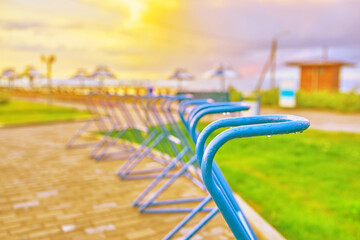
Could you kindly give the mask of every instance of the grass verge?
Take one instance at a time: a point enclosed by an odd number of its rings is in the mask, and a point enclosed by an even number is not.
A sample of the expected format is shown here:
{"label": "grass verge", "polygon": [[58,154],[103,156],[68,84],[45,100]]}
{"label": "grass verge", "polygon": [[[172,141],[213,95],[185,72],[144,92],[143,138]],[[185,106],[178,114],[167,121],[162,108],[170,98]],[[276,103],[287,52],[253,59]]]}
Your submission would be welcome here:
{"label": "grass verge", "polygon": [[87,112],[83,111],[79,111],[75,109],[59,106],[49,106],[46,104],[39,103],[22,100],[15,99],[11,99],[8,103],[0,104],[0,124],[3,125],[24,124],[27,123],[48,122],[68,120],[77,119],[84,119],[90,116]]}
{"label": "grass verge", "polygon": [[279,136],[238,139],[228,143],[221,149],[216,158],[219,165],[234,191],[238,193],[259,213],[288,239],[360,239],[360,146],[360,134],[309,130],[301,134],[295,134]]}
{"label": "grass verge", "polygon": [[[360,239],[360,146],[360,134],[308,130],[301,134],[280,135],[269,137],[258,137],[232,140],[224,145],[216,156],[217,162],[233,190],[241,195],[253,208],[288,239],[301,240],[345,239],[350,240]],[[199,128],[203,128],[206,124],[201,124]],[[129,139],[125,134],[124,138]]]}

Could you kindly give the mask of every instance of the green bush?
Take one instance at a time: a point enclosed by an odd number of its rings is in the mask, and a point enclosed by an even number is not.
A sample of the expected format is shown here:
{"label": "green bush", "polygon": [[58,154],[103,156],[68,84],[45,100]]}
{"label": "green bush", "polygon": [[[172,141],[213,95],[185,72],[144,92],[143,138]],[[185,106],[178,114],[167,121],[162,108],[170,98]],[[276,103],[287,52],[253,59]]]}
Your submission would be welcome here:
{"label": "green bush", "polygon": [[[354,91],[348,92],[310,92],[298,91],[296,94],[296,107],[299,108],[322,109],[329,110],[333,110],[341,112],[360,112],[360,94]],[[274,88],[276,89],[271,89],[260,92],[262,106],[279,106],[279,88]],[[234,88],[229,88],[230,97],[231,101],[235,101],[232,99],[239,99],[239,97],[243,95]]]}
{"label": "green bush", "polygon": [[235,102],[239,101],[243,98],[243,94],[239,91],[234,88],[235,87],[229,86],[229,90],[228,88],[229,94],[229,99],[231,102]]}
{"label": "green bush", "polygon": [[270,106],[278,106],[279,100],[279,89],[277,88],[273,88],[275,89],[271,89],[263,91],[260,92],[261,101],[261,105]]}
{"label": "green bush", "polygon": [[312,92],[308,92],[298,91],[296,97],[297,107],[302,108],[306,108],[325,109],[334,110],[344,112],[360,112],[360,95],[355,92],[350,92],[344,93],[340,92],[336,93],[324,92],[318,92],[314,93]]}

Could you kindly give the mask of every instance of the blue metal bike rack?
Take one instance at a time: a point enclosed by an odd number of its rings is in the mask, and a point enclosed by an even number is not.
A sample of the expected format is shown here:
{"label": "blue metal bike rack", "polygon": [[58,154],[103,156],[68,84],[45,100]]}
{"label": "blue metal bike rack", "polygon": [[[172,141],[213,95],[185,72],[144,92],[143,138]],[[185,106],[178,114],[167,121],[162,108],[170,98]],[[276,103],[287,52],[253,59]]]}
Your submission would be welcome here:
{"label": "blue metal bike rack", "polygon": [[[126,116],[129,114],[123,114],[125,119],[121,119],[119,115],[116,110],[119,106],[118,98],[120,98],[120,96],[116,94],[114,95],[109,94],[105,94],[101,100],[101,105],[103,110],[108,117],[112,119],[112,124],[111,126],[99,142],[95,146],[90,154],[90,156],[98,161],[103,160],[109,160],[109,157],[106,158],[106,155],[110,156],[114,156],[118,159],[123,159],[125,153],[125,156],[134,151],[134,148],[130,145],[120,144],[122,145],[116,145],[115,139],[120,139],[121,135],[123,135],[127,130],[132,128],[131,122],[133,122],[129,116]],[[118,146],[122,151],[117,151],[113,153],[108,153],[108,149],[112,146]],[[111,135],[116,132],[115,136]],[[121,152],[122,156],[118,156]]]}
{"label": "blue metal bike rack", "polygon": [[[151,123],[148,125],[152,126],[152,130],[146,139],[142,142],[140,146],[128,159],[120,168],[118,171],[118,175],[123,179],[153,178],[158,176],[159,172],[165,168],[154,169],[155,174],[150,174],[152,170],[133,170],[142,160],[150,154],[155,147],[159,147],[165,153],[169,154],[166,150],[170,150],[170,157],[180,156],[186,154],[186,152],[182,151],[182,147],[176,146],[183,144],[181,141],[174,143],[173,139],[180,139],[177,137],[181,137],[178,133],[177,128],[171,124],[168,126],[165,125],[167,121],[171,120],[169,117],[169,112],[164,107],[169,100],[173,101],[174,99],[164,96],[143,96],[142,98],[146,100],[146,103],[143,110],[147,115],[147,120]],[[185,99],[185,96],[179,96],[174,100],[180,100]],[[169,162],[163,161],[164,166],[167,166]],[[144,175],[139,175],[135,173],[147,173]],[[175,133],[176,137],[171,133]],[[169,158],[167,161],[171,161]]]}
{"label": "blue metal bike rack", "polygon": [[[133,204],[135,206],[139,206],[140,212],[150,212],[154,213],[165,212],[187,212],[192,211],[192,208],[163,208],[149,209],[150,206],[166,204],[185,203],[197,201],[202,201],[204,197],[182,198],[158,201],[155,199],[161,195],[179,176],[183,175],[191,180],[194,184],[198,186],[202,189],[206,189],[202,182],[202,181],[197,180],[201,178],[199,175],[198,179],[194,177],[189,173],[187,167],[197,158],[194,158],[194,153],[186,137],[172,114],[170,107],[171,103],[175,101],[180,101],[186,99],[186,97],[178,96],[174,97],[170,96],[164,96],[165,101],[167,101],[166,112],[164,108],[162,108],[164,115],[167,115],[167,121],[175,134],[181,141],[181,148],[179,153],[153,181],[136,199]],[[174,168],[178,163],[180,164],[182,171],[180,170],[177,172],[163,185],[145,201],[141,202],[144,197],[149,194],[152,189],[159,184],[160,180],[164,178],[169,171]],[[187,163],[183,159],[187,152],[189,157]],[[205,211],[210,211],[210,209],[202,209]]]}
{"label": "blue metal bike rack", "polygon": [[[122,137],[126,135],[132,139],[126,140],[122,140],[122,144],[120,146],[129,141],[135,142],[140,142],[143,140],[141,134],[135,131],[130,131],[134,129],[139,130],[143,133],[147,133],[149,126],[146,120],[141,114],[139,108],[135,104],[139,96],[127,95],[122,96],[116,95],[111,96],[116,98],[114,103],[108,105],[114,118],[119,126],[122,121],[122,125],[115,135],[111,137],[111,141],[107,142],[105,146],[94,156],[96,160],[101,160],[107,155],[116,155],[118,159],[122,159],[125,157],[118,157],[121,152],[117,151],[113,152],[109,152],[110,148],[118,145],[117,143]],[[127,154],[137,151],[131,143],[129,147],[127,143],[126,149],[129,151],[124,153]],[[136,116],[138,120],[144,126],[140,127],[135,121]],[[108,135],[113,134],[115,129],[113,129],[106,134]],[[131,107],[129,108],[125,102],[131,102]],[[149,157],[154,157],[151,153]],[[133,114],[129,114],[132,110]],[[133,110],[129,109],[133,107]]]}
{"label": "blue metal bike rack", "polygon": [[[217,175],[218,168],[214,160],[217,151],[228,141],[235,138],[241,138],[259,136],[269,136],[277,134],[285,134],[305,131],[309,126],[309,121],[305,118],[288,115],[269,115],[267,116],[260,116],[236,118],[227,119],[215,121],[206,127],[202,132],[199,137],[197,145],[197,153],[202,162],[201,167],[203,179],[206,186],[233,233],[237,239],[257,239],[246,219],[241,211],[239,206],[235,199],[227,182],[222,174]],[[213,139],[205,149],[204,144],[210,132],[213,132],[213,130],[225,126],[234,127],[222,132]]]}
{"label": "blue metal bike rack", "polygon": [[[160,143],[165,136],[165,134],[161,132],[161,127],[159,127],[155,120],[151,117],[148,111],[148,106],[152,105],[152,101],[157,100],[157,98],[150,96],[141,96],[142,102],[140,105],[142,109],[145,114],[145,118],[148,123],[149,129],[150,131],[147,136],[137,149],[126,161],[119,169],[117,172],[118,176],[123,179],[137,179],[153,177],[155,176],[146,173],[152,173],[152,170],[138,171],[132,169],[147,156],[150,156],[153,148]],[[160,163],[166,164],[167,160],[161,159]],[[144,103],[144,99],[146,102]]]}
{"label": "blue metal bike rack", "polygon": [[90,126],[93,122],[96,127],[98,131],[103,132],[107,131],[108,129],[107,123],[111,121],[110,117],[102,114],[101,115],[98,109],[99,102],[96,100],[94,100],[94,98],[99,97],[100,93],[96,92],[92,92],[85,96],[83,97],[86,108],[91,115],[91,118],[86,121],[81,127],[71,138],[66,145],[67,148],[77,148],[88,147],[92,147],[98,142],[76,143],[76,142],[81,136]]}
{"label": "blue metal bike rack", "polygon": [[[187,118],[188,120],[184,120],[183,122],[188,130],[195,143],[197,139],[196,131],[191,129],[195,129],[196,125],[200,119],[204,116],[208,114],[224,113],[231,112],[239,112],[248,109],[248,106],[244,105],[240,102],[231,103],[225,102],[227,103],[221,103],[203,104],[196,107],[188,114],[192,116]],[[173,237],[176,233],[198,213],[203,211],[204,207],[213,199],[209,196],[203,198],[203,200],[174,228],[162,239],[169,239]],[[204,218],[193,228],[185,235],[184,239],[189,239],[207,223],[212,217],[216,215],[219,210],[216,206],[215,208],[211,208],[210,213]],[[198,157],[194,156],[193,163],[195,163]],[[182,113],[186,111],[183,108],[181,112]],[[186,119],[184,117],[180,119]],[[198,163],[200,167],[200,162],[198,162]],[[184,102],[184,107],[186,104]],[[188,122],[191,120],[191,123]]]}
{"label": "blue metal bike rack", "polygon": [[[240,102],[214,102],[210,99],[191,99],[186,95],[172,96],[158,96],[148,95],[142,96],[108,94],[90,93],[86,99],[88,108],[93,116],[74,136],[69,142],[69,147],[93,121],[99,129],[106,133],[100,142],[94,147],[92,156],[98,160],[105,158],[105,156],[115,152],[108,152],[110,148],[122,149],[114,154],[122,152],[130,153],[130,156],[121,167],[117,175],[123,179],[132,179],[155,178],[135,200],[133,205],[139,207],[139,211],[146,213],[188,212],[187,216],[162,239],[170,239],[193,218],[200,212],[209,212],[181,239],[190,239],[209,221],[220,211],[236,238],[236,239],[253,240],[257,238],[236,200],[230,187],[220,169],[214,160],[216,153],[226,142],[236,138],[241,138],[301,132],[308,128],[309,123],[307,119],[290,115],[271,115],[248,117],[236,117],[221,119],[207,125],[199,134],[196,127],[201,118],[208,115],[233,113],[248,110],[248,106]],[[165,199],[157,200],[159,196],[173,184],[181,176],[186,177],[201,189],[205,190],[205,196],[188,198]],[[146,157],[158,162],[162,167],[150,169],[133,169]],[[199,202],[195,207],[166,207],[168,204]],[[205,143],[212,134],[219,129],[223,130],[213,138],[206,147]],[[148,135],[142,138],[131,129],[140,129]],[[130,130],[130,140],[124,140],[119,139]],[[208,203],[213,200],[217,207],[205,207]],[[144,127],[139,128],[136,124],[140,122]],[[140,145],[135,145],[130,142],[141,142]],[[189,171],[190,167],[195,167],[195,171]],[[159,153],[154,154],[155,147]],[[159,181],[168,178],[164,183]],[[178,120],[182,123],[184,127],[180,126]],[[157,186],[158,190],[153,191]]]}

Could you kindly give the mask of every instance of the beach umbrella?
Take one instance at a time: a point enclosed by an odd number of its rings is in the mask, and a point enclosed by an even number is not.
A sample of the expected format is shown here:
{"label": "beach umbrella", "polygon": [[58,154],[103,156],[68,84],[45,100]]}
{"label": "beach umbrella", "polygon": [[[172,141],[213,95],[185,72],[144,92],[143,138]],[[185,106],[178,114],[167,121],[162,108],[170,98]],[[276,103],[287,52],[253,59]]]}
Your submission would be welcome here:
{"label": "beach umbrella", "polygon": [[98,65],[95,70],[90,76],[90,77],[95,78],[99,80],[99,88],[102,88],[104,84],[104,80],[107,78],[115,78],[115,76],[109,69],[106,65]]}
{"label": "beach umbrella", "polygon": [[26,76],[29,80],[29,85],[32,90],[34,85],[34,80],[37,78],[39,78],[43,76],[32,66],[27,66],[24,71],[22,75],[22,76]]}
{"label": "beach umbrella", "polygon": [[74,75],[69,79],[78,80],[82,81],[81,82],[81,87],[84,88],[85,86],[85,80],[89,78],[89,75],[87,71],[85,70],[87,69],[82,68],[78,68]]}
{"label": "beach umbrella", "polygon": [[231,68],[228,63],[227,63],[224,62],[217,65],[212,69],[208,71],[203,75],[208,78],[214,78],[216,77],[220,79],[220,88],[222,91],[226,91],[226,79],[230,78],[234,78],[238,76],[238,73]]}
{"label": "beach umbrella", "polygon": [[195,77],[191,74],[185,69],[181,67],[178,67],[170,74],[169,79],[174,79],[178,81],[178,91],[181,91],[182,89],[182,84],[183,80],[191,80]]}
{"label": "beach umbrella", "polygon": [[11,88],[13,86],[13,82],[14,80],[17,76],[15,70],[16,69],[11,68],[7,68],[5,69],[4,69],[0,76],[0,78],[4,78],[8,79],[8,85],[9,83],[8,87]]}

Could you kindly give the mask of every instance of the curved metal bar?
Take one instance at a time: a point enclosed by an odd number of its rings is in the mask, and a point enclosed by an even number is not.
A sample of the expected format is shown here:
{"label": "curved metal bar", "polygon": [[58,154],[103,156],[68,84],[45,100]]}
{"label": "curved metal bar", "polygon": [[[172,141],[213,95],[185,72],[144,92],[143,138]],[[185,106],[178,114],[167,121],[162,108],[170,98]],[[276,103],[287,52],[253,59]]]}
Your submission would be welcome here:
{"label": "curved metal bar", "polygon": [[[204,116],[208,114],[212,114],[228,112],[233,112],[245,110],[249,109],[249,107],[240,102],[236,102],[238,103],[233,103],[223,106],[220,105],[216,107],[212,107],[204,108],[194,115],[193,119],[191,120],[190,127],[189,131],[191,136],[196,143],[198,141],[197,137],[196,126],[200,119]],[[215,176],[215,179],[218,184],[219,188],[227,197],[226,201],[231,202],[236,202],[231,189],[227,184],[222,183],[221,179],[225,179],[219,167],[215,163],[213,167],[213,171]],[[242,217],[243,225],[248,226],[249,233],[255,236],[245,217]],[[234,210],[243,216],[243,214],[239,206],[236,205]],[[198,163],[201,168],[201,159],[198,154],[197,156]],[[256,237],[253,238],[256,239]]]}
{"label": "curved metal bar", "polygon": [[[208,138],[212,133],[218,129],[225,127],[232,127],[239,126],[239,118],[229,118],[225,119],[221,119],[211,123],[205,127],[198,137],[196,147],[196,152],[200,160],[202,159],[205,147],[205,143]],[[258,118],[250,117],[241,117],[241,125],[261,124],[265,123],[269,123],[269,121],[276,121],[281,115],[265,115],[261,116],[256,117]]]}
{"label": "curved metal bar", "polygon": [[179,104],[179,108],[178,110],[180,114],[184,114],[186,110],[187,107],[191,105],[196,105],[210,103],[215,102],[211,99],[190,99],[192,100],[187,100],[183,101]]}
{"label": "curved metal bar", "polygon": [[193,99],[191,100],[186,100],[182,101],[179,105],[178,112],[181,122],[182,122],[186,129],[188,129],[188,124],[185,119],[185,115],[187,107],[193,105],[207,104],[214,101],[211,99]]}
{"label": "curved metal bar", "polygon": [[[198,108],[199,113],[206,113],[206,110],[215,109],[217,110],[214,113],[220,113],[224,111],[224,106],[227,107],[224,112],[235,111],[239,111],[244,110],[244,105],[240,103],[223,103],[219,104],[215,104],[215,106],[211,104],[205,104],[207,108]],[[202,211],[203,207],[212,199],[210,196],[206,198],[188,215],[170,232],[167,235],[164,239],[169,239],[177,232],[200,211]],[[211,212],[184,237],[184,239],[190,239],[196,232],[200,230],[203,225],[216,215],[219,210],[216,206]],[[189,127],[186,127],[190,135],[189,123],[185,122],[184,124]],[[193,161],[194,162],[198,159],[195,155]],[[223,190],[231,192],[231,188]],[[193,123],[193,127],[196,128],[196,123]],[[221,175],[220,169],[217,174]],[[196,138],[193,138],[194,142],[196,143]],[[200,119],[204,114],[198,118]],[[221,106],[222,110],[219,109]],[[208,113],[211,114],[212,112]]]}
{"label": "curved metal bar", "polygon": [[[180,142],[181,150],[171,161],[156,178],[136,199],[133,204],[135,206],[139,206],[140,212],[173,212],[192,211],[192,208],[158,208],[154,209],[149,207],[156,205],[164,205],[176,203],[182,203],[202,201],[205,197],[187,198],[183,198],[166,200],[156,201],[158,197],[163,191],[169,187],[172,182],[176,180],[179,176],[183,175],[187,177],[197,185],[204,189],[205,187],[202,182],[196,179],[187,172],[187,166],[196,160],[192,151],[189,155],[191,162],[185,164],[183,161],[183,157],[191,150],[186,138],[182,134],[181,129],[177,126],[177,122],[172,114],[171,109],[171,104],[177,101],[182,101],[183,97],[163,96],[158,110],[160,110],[164,116],[172,132],[167,133],[174,133],[176,137],[183,140]],[[169,170],[175,167],[178,162],[183,167],[179,170],[167,181],[149,197],[144,201],[142,201],[147,194],[158,184],[160,180],[168,174]],[[206,211],[210,209],[202,209],[202,211]],[[199,174],[199,179],[201,178]],[[184,169],[182,172],[181,169]]]}
{"label": "curved metal bar", "polygon": [[108,119],[103,118],[98,112],[97,108],[95,105],[93,98],[97,93],[95,92],[91,92],[83,97],[84,103],[87,109],[91,116],[83,125],[69,140],[66,145],[67,148],[86,147],[94,146],[98,142],[79,143],[75,143],[78,138],[89,128],[92,123],[96,126],[99,131],[106,131],[106,127],[104,122],[103,121]]}
{"label": "curved metal bar", "polygon": [[[237,125],[248,125],[246,126],[240,126],[226,130],[219,134],[210,142],[203,155],[201,167],[203,179],[206,186],[229,226],[237,239],[254,239],[255,237],[251,231],[250,227],[243,223],[244,221],[243,215],[236,210],[239,209],[237,202],[232,200],[231,196],[226,196],[229,192],[223,192],[220,185],[229,185],[224,178],[217,178],[213,171],[213,163],[216,152],[228,141],[235,138],[282,134],[305,131],[308,128],[310,124],[307,119],[290,115],[271,115],[269,116],[259,116],[240,118],[227,119],[231,126],[235,126],[235,122],[237,119]],[[205,133],[199,136],[199,146],[204,143],[205,139],[208,134]],[[211,130],[214,127],[210,126],[205,131]],[[212,125],[218,125],[215,121]],[[222,126],[226,125],[223,121]]]}
{"label": "curved metal bar", "polygon": [[219,107],[224,106],[233,106],[241,104],[243,102],[213,102],[215,103],[203,104],[198,106],[191,110],[191,111],[188,116],[187,121],[189,122],[197,113],[198,112],[204,109],[211,107],[215,107],[215,106]]}
{"label": "curved metal bar", "polygon": [[195,154],[191,148],[190,144],[189,144],[188,140],[178,124],[172,112],[171,106],[173,102],[178,101],[181,103],[182,99],[187,99],[180,96],[187,96],[185,95],[181,95],[179,96],[174,96],[176,97],[171,96],[167,97],[169,99],[166,105],[163,110],[166,115],[167,113],[168,118],[168,122],[173,129],[173,131],[181,141],[181,142],[184,146],[188,148],[192,156]]}
{"label": "curved metal bar", "polygon": [[235,104],[234,103],[226,105],[210,106],[204,106],[203,108],[199,108],[199,111],[195,113],[193,117],[191,118],[189,126],[190,134],[195,143],[197,141],[196,126],[199,121],[202,117],[206,115],[213,114],[229,112],[235,112],[247,110],[249,109],[249,106],[242,104],[244,103],[239,103]]}

